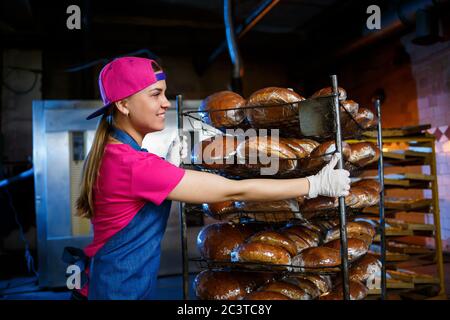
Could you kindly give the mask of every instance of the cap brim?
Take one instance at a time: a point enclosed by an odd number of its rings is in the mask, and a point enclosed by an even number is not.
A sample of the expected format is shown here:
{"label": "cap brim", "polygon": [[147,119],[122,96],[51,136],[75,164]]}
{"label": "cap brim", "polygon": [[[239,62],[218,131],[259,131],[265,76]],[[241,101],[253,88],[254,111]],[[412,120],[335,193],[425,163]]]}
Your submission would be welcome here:
{"label": "cap brim", "polygon": [[85,119],[88,120],[89,120],[97,117],[104,114],[108,109],[111,105],[112,104],[109,104],[97,110],[91,114]]}

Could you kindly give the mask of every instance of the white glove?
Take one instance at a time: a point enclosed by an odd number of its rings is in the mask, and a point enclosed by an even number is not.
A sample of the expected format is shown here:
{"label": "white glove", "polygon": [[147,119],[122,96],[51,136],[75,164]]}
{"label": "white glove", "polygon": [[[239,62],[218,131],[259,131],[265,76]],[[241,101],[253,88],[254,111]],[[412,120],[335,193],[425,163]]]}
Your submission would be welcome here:
{"label": "white glove", "polygon": [[166,158],[166,160],[176,166],[178,166],[181,164],[182,160],[186,158],[188,154],[188,147],[187,138],[184,134],[180,142],[180,138],[177,134],[176,136],[169,148]]}
{"label": "white glove", "polygon": [[316,175],[307,177],[309,183],[309,187],[308,198],[314,198],[320,195],[332,197],[348,196],[350,188],[350,184],[349,171],[342,169],[334,169],[337,163],[341,156],[341,153],[335,153],[332,158],[330,162],[318,173]]}

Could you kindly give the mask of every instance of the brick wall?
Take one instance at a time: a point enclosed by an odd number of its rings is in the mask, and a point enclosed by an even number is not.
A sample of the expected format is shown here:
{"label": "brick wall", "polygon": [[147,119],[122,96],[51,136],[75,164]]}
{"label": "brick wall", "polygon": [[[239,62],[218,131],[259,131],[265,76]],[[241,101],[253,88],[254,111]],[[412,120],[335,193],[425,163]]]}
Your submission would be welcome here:
{"label": "brick wall", "polygon": [[[416,81],[416,89],[418,100],[418,113],[419,123],[427,123],[431,124],[432,128],[430,132],[435,134],[437,140],[436,144],[438,184],[440,204],[442,238],[444,246],[444,250],[450,251],[450,140],[450,98],[450,41],[436,44],[432,46],[422,47],[414,45],[410,42],[411,36],[405,36],[402,41],[411,57],[412,72]],[[429,192],[426,192],[426,196],[431,196]]]}

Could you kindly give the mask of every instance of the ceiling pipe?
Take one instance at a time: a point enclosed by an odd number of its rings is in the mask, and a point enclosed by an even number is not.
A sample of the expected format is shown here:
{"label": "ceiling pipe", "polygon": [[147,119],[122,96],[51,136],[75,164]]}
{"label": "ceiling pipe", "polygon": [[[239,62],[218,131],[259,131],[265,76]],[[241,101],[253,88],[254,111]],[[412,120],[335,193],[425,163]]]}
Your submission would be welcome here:
{"label": "ceiling pipe", "polygon": [[360,49],[373,44],[394,34],[400,33],[412,28],[416,22],[416,13],[421,10],[428,9],[434,6],[439,2],[441,4],[448,0],[439,1],[435,0],[424,0],[402,1],[396,0],[396,10],[393,10],[386,13],[381,12],[381,29],[376,31],[371,31],[365,28],[362,36],[336,52],[336,58],[340,58],[348,55]]}
{"label": "ceiling pipe", "polygon": [[[253,28],[274,6],[280,2],[280,0],[265,0],[260,3],[250,15],[246,18],[242,24],[238,25],[235,29],[235,34],[238,40],[239,40]],[[227,40],[224,40],[211,54],[206,60],[206,62],[201,62],[198,66],[198,73],[203,74],[207,69],[221,54],[227,50]]]}
{"label": "ceiling pipe", "polygon": [[240,54],[239,49],[237,45],[235,32],[233,20],[233,9],[232,0],[224,0],[224,19],[226,38],[229,53],[233,67],[232,70],[232,78],[231,85],[232,91],[242,95],[242,79],[244,72],[242,58]]}

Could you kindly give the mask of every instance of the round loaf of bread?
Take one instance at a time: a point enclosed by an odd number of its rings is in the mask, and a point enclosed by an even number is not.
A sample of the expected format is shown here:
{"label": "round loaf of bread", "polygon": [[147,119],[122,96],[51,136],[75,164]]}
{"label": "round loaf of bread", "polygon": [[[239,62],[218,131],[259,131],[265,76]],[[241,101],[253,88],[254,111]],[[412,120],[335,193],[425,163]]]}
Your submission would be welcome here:
{"label": "round loaf of bread", "polygon": [[231,257],[231,252],[240,245],[244,243],[245,241],[253,232],[251,228],[245,225],[236,225],[229,223],[218,223],[205,226],[199,233],[197,237],[197,246],[202,257],[209,260],[220,261],[230,261]]}
{"label": "round loaf of bread", "polygon": [[[368,290],[366,286],[361,283],[362,282],[350,280],[349,283],[350,296],[350,300],[362,300],[367,296]],[[344,298],[343,293],[343,289],[342,284],[339,284],[335,286],[335,287],[330,293],[322,295],[319,299],[322,300],[343,300]]]}
{"label": "round loaf of bread", "polygon": [[287,237],[292,241],[293,241],[296,247],[296,252],[297,254],[304,250],[305,249],[311,247],[311,246],[308,241],[307,241],[300,237],[298,235],[288,231],[281,231],[282,234]]}
{"label": "round loaf of bread", "polygon": [[259,290],[266,292],[276,292],[284,295],[291,299],[296,300],[311,300],[311,296],[304,290],[294,284],[288,282],[282,281],[277,281],[269,283],[268,284],[264,286]]}
{"label": "round loaf of bread", "polygon": [[208,169],[222,169],[229,165],[234,165],[235,161],[236,149],[239,142],[237,136],[217,135],[209,139],[204,140],[194,146],[192,161],[194,164],[198,164]]}
{"label": "round loaf of bread", "polygon": [[309,281],[313,283],[319,290],[321,295],[322,294],[332,291],[332,284],[330,276],[326,275],[310,274],[306,274],[302,275],[300,274],[298,275],[294,275],[290,276],[285,280],[288,281],[292,278],[304,279]]}
{"label": "round loaf of bread", "polygon": [[273,139],[269,136],[253,136],[242,142],[236,148],[239,163],[245,163],[248,167],[253,168],[270,167],[273,161],[279,161],[279,168],[278,172],[281,173],[295,169],[297,163],[296,160],[284,160],[287,159],[296,159],[296,155],[292,149],[280,140]]}
{"label": "round loaf of bread", "polygon": [[252,94],[247,101],[246,107],[255,107],[246,109],[247,119],[252,126],[256,128],[266,127],[279,122],[298,118],[298,112],[299,106],[297,102],[304,100],[303,97],[291,90],[285,88],[269,87],[257,91]]}
{"label": "round loaf of bread", "polygon": [[375,190],[375,192],[380,193],[381,191],[381,185],[377,180],[373,179],[363,179],[361,180],[360,180],[351,184],[352,187],[359,187],[371,189]]}
{"label": "round loaf of bread", "polygon": [[[330,140],[321,144],[317,147],[311,152],[310,157],[306,163],[306,170],[316,170],[320,169],[327,163],[331,160],[333,154],[336,150],[336,145],[334,140]],[[351,152],[350,146],[347,142],[342,142],[342,156],[345,162],[348,157],[349,157]]]}
{"label": "round loaf of bread", "polygon": [[260,243],[264,243],[283,248],[289,252],[293,257],[297,252],[297,248],[295,244],[292,240],[280,233],[275,231],[262,231],[253,235],[247,239],[248,244],[254,242]]}
{"label": "round loaf of bread", "polygon": [[250,292],[248,287],[241,282],[241,277],[238,273],[232,272],[227,272],[204,270],[197,275],[194,281],[194,287],[197,298],[204,300],[238,300],[243,298]]}
{"label": "round loaf of bread", "polygon": [[287,138],[285,139],[288,140],[290,144],[287,143],[290,147],[295,148],[297,147],[295,146],[300,146],[302,149],[306,151],[307,155],[311,154],[311,153],[314,149],[320,145],[319,143],[313,140],[309,139]]}
{"label": "round loaf of bread", "polygon": [[229,214],[235,213],[237,210],[233,201],[222,201],[224,202],[211,203],[202,205],[203,211],[210,216],[214,218],[219,218],[224,217]]}
{"label": "round loaf of bread", "polygon": [[256,212],[287,211],[297,212],[299,209],[297,201],[293,199],[287,199],[289,200],[267,201],[240,201],[236,202],[236,207],[240,210],[244,212]]}
{"label": "round loaf of bread", "polygon": [[313,282],[306,278],[299,276],[294,276],[289,276],[283,280],[285,281],[293,284],[300,288],[307,293],[310,297],[310,299],[315,299],[320,295],[320,291],[319,289]]}
{"label": "round loaf of bread", "polygon": [[[299,254],[292,259],[292,264],[299,267],[312,268],[335,267],[340,265],[341,261],[340,256],[340,252],[336,249],[325,247],[312,247],[304,250]],[[308,269],[305,270],[308,271]]]}
{"label": "round loaf of bread", "polygon": [[370,142],[359,142],[350,144],[350,156],[348,157],[348,161],[353,164],[359,167],[362,167],[371,163],[378,161],[379,155],[379,151],[377,147],[374,143]]}
{"label": "round loaf of bread", "polygon": [[369,277],[381,271],[381,263],[375,256],[368,254],[363,257],[355,262],[349,269],[349,277],[351,280],[360,281],[364,283]]}
{"label": "round loaf of bread", "polygon": [[[368,247],[367,243],[362,240],[355,238],[348,238],[347,240],[348,252],[348,256],[350,261],[353,261],[366,254],[368,250]],[[323,245],[326,247],[332,248],[340,251],[341,250],[341,246],[340,239],[336,239],[334,240],[329,242]]]}
{"label": "round loaf of bread", "polygon": [[[359,104],[352,100],[343,100],[345,101],[341,101],[341,112],[346,114],[350,114],[353,118],[354,117],[358,114],[359,107]],[[344,109],[346,110],[343,110]],[[350,120],[351,122],[351,119]]]}
{"label": "round loaf of bread", "polygon": [[[352,235],[364,234],[368,235],[373,238],[374,234],[375,236],[375,231],[374,227],[370,224],[366,222],[362,221],[354,222],[352,221],[347,223],[347,234],[354,234]],[[339,226],[335,226],[330,230],[328,231],[324,241],[325,243],[340,238],[340,228]]]}
{"label": "round loaf of bread", "polygon": [[246,262],[266,264],[285,265],[291,265],[291,256],[287,250],[281,247],[259,242],[252,242],[246,243],[240,245],[235,249],[231,253],[231,262]]}
{"label": "round loaf of bread", "polygon": [[368,129],[373,127],[376,126],[377,122],[377,118],[374,114],[373,112],[366,108],[359,108],[358,112],[355,118],[356,122],[364,129]]}
{"label": "round loaf of bread", "polygon": [[[312,98],[313,98],[332,95],[333,91],[333,88],[331,87],[325,87],[327,88],[323,88],[315,92],[311,97]],[[339,98],[338,96],[339,101],[345,101],[347,98],[347,94],[345,90],[343,88],[339,87],[338,88]]]}
{"label": "round loaf of bread", "polygon": [[245,99],[238,94],[230,91],[220,91],[209,96],[203,100],[199,108],[200,114],[204,122],[220,129],[223,128],[229,128],[237,126],[245,119],[245,111],[240,107],[245,107],[246,103]]}
{"label": "round loaf of bread", "polygon": [[255,291],[245,296],[244,300],[291,300],[291,299],[281,293],[268,291]]}
{"label": "round loaf of bread", "polygon": [[321,238],[320,233],[314,231],[306,226],[297,224],[289,223],[286,227],[281,230],[291,232],[306,240],[310,245],[311,246],[317,246],[321,240]]}

